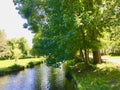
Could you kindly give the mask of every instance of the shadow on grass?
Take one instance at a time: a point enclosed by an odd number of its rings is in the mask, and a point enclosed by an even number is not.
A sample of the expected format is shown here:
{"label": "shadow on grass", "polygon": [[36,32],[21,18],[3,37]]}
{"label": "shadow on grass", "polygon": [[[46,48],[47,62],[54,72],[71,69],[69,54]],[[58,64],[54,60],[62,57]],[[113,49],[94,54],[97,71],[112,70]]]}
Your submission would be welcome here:
{"label": "shadow on grass", "polygon": [[88,67],[86,67],[84,63],[79,63],[71,67],[72,72],[72,76],[73,76],[75,83],[76,81],[76,86],[77,90],[120,90],[120,66],[111,66],[107,63],[96,66],[92,66],[92,65]]}

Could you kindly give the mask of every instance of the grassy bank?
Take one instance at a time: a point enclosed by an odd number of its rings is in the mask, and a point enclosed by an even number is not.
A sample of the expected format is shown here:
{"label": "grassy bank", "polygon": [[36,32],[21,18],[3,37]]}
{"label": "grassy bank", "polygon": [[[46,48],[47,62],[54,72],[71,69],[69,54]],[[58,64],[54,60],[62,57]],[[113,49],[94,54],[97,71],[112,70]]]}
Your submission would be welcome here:
{"label": "grassy bank", "polygon": [[80,63],[75,64],[77,65],[71,66],[71,68],[70,68],[72,73],[73,79],[74,80],[76,84],[77,90],[120,90],[120,65],[111,63],[107,63],[99,64],[95,66],[92,67],[96,67],[91,69],[89,68],[90,69],[85,68],[85,65]]}
{"label": "grassy bank", "polygon": [[41,63],[45,60],[44,59],[42,56],[41,58],[37,58],[25,59],[20,59],[16,61],[18,62],[16,62],[13,60],[1,60],[0,63],[0,76],[3,75],[8,74],[14,72],[21,71],[19,70],[24,70],[26,68],[33,67],[33,66]]}

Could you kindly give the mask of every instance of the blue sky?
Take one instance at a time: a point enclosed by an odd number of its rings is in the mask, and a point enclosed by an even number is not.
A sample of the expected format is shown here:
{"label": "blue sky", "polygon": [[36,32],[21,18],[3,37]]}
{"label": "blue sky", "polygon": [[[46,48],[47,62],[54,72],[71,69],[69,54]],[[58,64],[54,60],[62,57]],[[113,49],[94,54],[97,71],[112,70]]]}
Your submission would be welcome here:
{"label": "blue sky", "polygon": [[30,45],[30,46],[32,45],[32,41],[33,35],[29,30],[23,28],[23,24],[27,21],[24,19],[22,19],[20,15],[19,15],[17,10],[15,10],[15,7],[12,1],[14,0],[0,0],[0,30],[4,30],[5,33],[8,39],[15,38],[25,37],[28,41],[28,42]]}

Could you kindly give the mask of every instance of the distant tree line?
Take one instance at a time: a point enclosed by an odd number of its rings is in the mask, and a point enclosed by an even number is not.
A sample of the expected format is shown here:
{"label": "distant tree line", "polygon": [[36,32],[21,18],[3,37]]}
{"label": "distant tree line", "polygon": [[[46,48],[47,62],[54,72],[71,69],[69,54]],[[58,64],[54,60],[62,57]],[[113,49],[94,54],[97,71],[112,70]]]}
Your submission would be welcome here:
{"label": "distant tree line", "polygon": [[19,38],[15,38],[8,40],[6,37],[4,32],[2,31],[0,31],[0,59],[3,59],[1,60],[6,59],[11,59],[26,58],[31,57],[30,50],[30,48],[28,44],[26,39],[23,37]]}
{"label": "distant tree line", "polygon": [[118,26],[110,29],[112,30],[109,32],[104,32],[104,38],[102,40],[103,45],[101,50],[101,54],[103,55],[107,55],[120,56],[120,33],[119,35],[120,30],[120,26]]}

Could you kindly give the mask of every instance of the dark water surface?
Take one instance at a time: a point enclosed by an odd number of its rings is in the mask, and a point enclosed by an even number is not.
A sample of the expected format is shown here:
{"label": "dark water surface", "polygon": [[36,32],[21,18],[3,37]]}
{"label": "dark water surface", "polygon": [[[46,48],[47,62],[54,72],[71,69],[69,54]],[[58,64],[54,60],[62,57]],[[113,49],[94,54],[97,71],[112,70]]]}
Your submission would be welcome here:
{"label": "dark water surface", "polygon": [[65,68],[61,67],[62,68],[56,68],[48,67],[44,64],[42,64],[42,65],[34,67],[35,68],[25,69],[24,71],[20,71],[20,72],[15,74],[15,73],[13,74],[0,77],[0,90],[75,90],[74,87],[74,85],[72,81],[68,80],[65,76]]}

